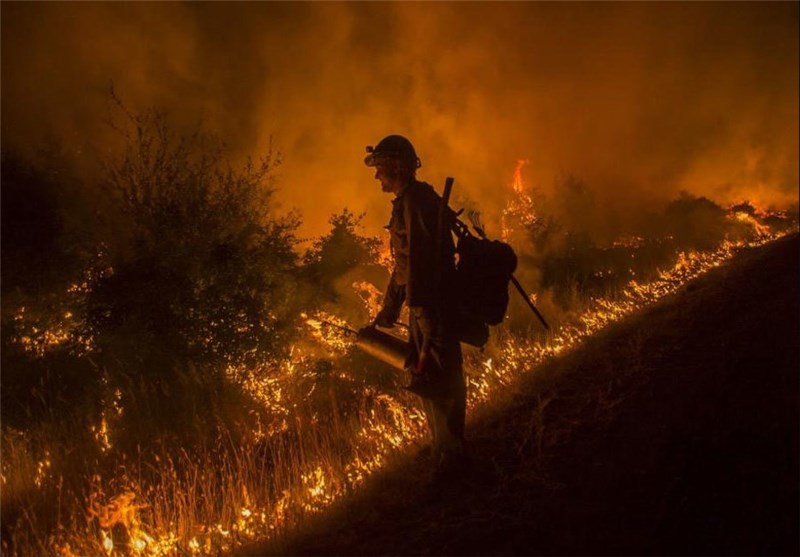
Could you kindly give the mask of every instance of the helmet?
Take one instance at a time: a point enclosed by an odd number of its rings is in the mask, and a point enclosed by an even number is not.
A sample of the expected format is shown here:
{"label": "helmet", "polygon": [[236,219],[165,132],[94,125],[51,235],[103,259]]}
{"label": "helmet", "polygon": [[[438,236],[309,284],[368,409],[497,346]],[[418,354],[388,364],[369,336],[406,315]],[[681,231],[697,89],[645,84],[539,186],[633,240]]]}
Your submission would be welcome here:
{"label": "helmet", "polygon": [[421,162],[417,155],[411,142],[406,138],[400,135],[389,135],[384,138],[375,146],[367,146],[367,155],[364,160],[366,165],[372,167],[391,161],[395,161],[406,167],[414,170],[421,167]]}

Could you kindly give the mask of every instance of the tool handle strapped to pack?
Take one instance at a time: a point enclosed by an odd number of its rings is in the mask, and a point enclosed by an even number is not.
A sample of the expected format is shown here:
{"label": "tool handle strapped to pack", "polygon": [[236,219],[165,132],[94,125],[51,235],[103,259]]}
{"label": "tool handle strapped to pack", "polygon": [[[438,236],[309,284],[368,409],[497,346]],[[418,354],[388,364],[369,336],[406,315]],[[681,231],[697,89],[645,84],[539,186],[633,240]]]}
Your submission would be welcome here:
{"label": "tool handle strapped to pack", "polygon": [[[546,330],[551,329],[542,315],[532,302],[529,296],[516,277],[513,274],[509,277],[511,282],[530,308],[534,313]],[[488,238],[482,225],[480,225],[479,216],[478,212],[469,215],[473,222],[473,227],[479,235],[481,239],[488,240]],[[462,224],[466,229],[466,225]],[[468,228],[467,229],[467,233],[469,233]]]}
{"label": "tool handle strapped to pack", "polygon": [[512,283],[523,298],[527,304],[537,317],[546,330],[549,330],[550,328],[542,315],[530,299],[530,297],[522,286],[516,278],[516,277],[512,275],[511,280]]}
{"label": "tool handle strapped to pack", "polygon": [[446,223],[449,201],[454,181],[454,177],[446,177],[445,184],[439,207],[437,226],[437,232],[435,242],[435,260],[436,264],[435,273],[435,291],[440,298],[442,294],[442,260],[444,237],[447,228]]}
{"label": "tool handle strapped to pack", "polygon": [[[517,258],[512,247],[507,243],[496,240],[489,240],[480,222],[478,213],[470,215],[477,237],[472,233],[467,225],[457,217],[462,213],[449,210],[452,231],[457,237],[456,251],[459,257],[456,269],[456,278],[460,301],[459,325],[462,329],[460,333],[461,341],[481,348],[488,340],[488,325],[498,325],[505,316],[509,300],[508,293],[508,286],[510,282],[524,299],[545,329],[549,329],[547,322],[532,302],[529,296],[513,274],[517,266]],[[447,211],[446,206],[452,184],[449,177],[445,192],[447,196],[442,198],[442,209],[440,213],[440,227]]]}

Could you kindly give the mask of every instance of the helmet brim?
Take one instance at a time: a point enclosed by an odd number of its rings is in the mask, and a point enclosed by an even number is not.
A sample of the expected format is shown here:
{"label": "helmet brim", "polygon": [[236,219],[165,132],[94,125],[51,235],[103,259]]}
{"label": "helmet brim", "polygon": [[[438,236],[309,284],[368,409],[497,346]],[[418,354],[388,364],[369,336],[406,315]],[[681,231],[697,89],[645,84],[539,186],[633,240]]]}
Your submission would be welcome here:
{"label": "helmet brim", "polygon": [[380,159],[382,159],[385,157],[380,157],[373,153],[369,153],[364,159],[364,164],[368,167],[377,167],[380,163]]}
{"label": "helmet brim", "polygon": [[381,165],[387,165],[393,161],[397,161],[409,168],[417,169],[421,167],[421,161],[416,156],[413,162],[410,161],[404,164],[398,156],[392,153],[369,153],[364,159],[364,164],[368,167],[375,167]]}

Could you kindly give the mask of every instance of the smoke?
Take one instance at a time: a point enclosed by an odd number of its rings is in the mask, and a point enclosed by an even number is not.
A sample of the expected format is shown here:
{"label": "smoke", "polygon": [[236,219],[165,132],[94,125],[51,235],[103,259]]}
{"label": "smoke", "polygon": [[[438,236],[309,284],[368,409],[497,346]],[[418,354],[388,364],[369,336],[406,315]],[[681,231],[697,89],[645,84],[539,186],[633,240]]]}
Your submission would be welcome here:
{"label": "smoke", "polygon": [[388,218],[388,201],[362,162],[364,147],[393,132],[411,137],[424,164],[419,176],[440,188],[446,175],[456,176],[455,204],[480,205],[491,225],[510,192],[515,161],[527,158],[525,181],[551,197],[559,196],[560,176],[575,174],[592,190],[588,219],[598,230],[634,221],[645,209],[662,205],[683,190],[726,204],[747,199],[760,204],[798,204],[798,5],[794,3],[602,4],[536,3],[2,3],[2,138],[4,146],[31,151],[47,136],[60,138],[79,166],[90,168],[116,148],[113,132],[106,126],[109,83],[131,108],[163,107],[179,129],[201,120],[224,138],[237,157],[266,151],[271,142],[283,155],[279,184],[282,209],[299,208],[307,237],[327,231],[329,216],[346,206],[356,213],[366,211],[366,232],[375,234]]}

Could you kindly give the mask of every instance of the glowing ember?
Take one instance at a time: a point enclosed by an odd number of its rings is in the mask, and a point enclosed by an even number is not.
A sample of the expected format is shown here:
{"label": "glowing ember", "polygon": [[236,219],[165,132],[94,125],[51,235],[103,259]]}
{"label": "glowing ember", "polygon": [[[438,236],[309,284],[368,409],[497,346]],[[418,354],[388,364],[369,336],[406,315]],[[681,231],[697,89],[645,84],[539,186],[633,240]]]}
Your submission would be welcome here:
{"label": "glowing ember", "polygon": [[48,451],[45,451],[45,458],[37,462],[36,468],[36,472],[34,480],[34,484],[38,487],[42,487],[45,480],[48,476],[51,466],[50,456]]}
{"label": "glowing ember", "polygon": [[101,414],[100,424],[96,426],[91,426],[91,430],[103,453],[110,450],[112,446],[109,436],[109,430],[105,412]]}

